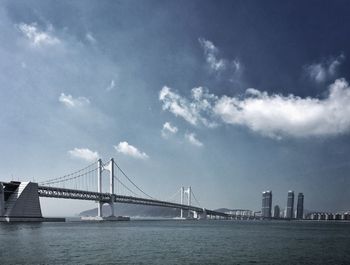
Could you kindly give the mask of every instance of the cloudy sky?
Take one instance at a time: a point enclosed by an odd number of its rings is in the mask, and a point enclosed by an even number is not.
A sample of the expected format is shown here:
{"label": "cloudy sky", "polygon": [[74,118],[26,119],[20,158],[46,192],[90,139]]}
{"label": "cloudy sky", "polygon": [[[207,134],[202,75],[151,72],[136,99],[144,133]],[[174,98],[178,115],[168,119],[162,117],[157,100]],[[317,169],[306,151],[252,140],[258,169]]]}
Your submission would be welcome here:
{"label": "cloudy sky", "polygon": [[[350,70],[349,5],[346,1],[218,1],[0,1],[0,138],[1,180],[19,179],[40,181],[65,174],[85,166],[99,158],[106,160],[113,157],[138,185],[154,197],[167,198],[182,186],[192,186],[201,204],[209,208],[221,207],[259,209],[261,205],[261,191],[268,189],[273,190],[274,203],[285,207],[288,189],[305,193],[305,208],[319,210],[350,210]],[[43,201],[44,214],[72,214],[93,206],[93,203],[47,199]]]}

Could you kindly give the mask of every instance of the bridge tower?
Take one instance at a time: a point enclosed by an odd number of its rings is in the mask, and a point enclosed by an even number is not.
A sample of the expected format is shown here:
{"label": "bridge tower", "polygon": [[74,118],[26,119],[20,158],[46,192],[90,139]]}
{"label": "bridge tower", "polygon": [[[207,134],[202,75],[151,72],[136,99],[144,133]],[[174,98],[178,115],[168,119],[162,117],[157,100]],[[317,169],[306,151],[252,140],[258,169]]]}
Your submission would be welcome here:
{"label": "bridge tower", "polygon": [[114,160],[112,157],[110,160],[109,172],[110,170],[110,189],[111,199],[109,203],[109,204],[111,208],[111,216],[114,217],[115,215],[115,210],[114,205],[115,207],[114,201],[115,201],[114,184]]}
{"label": "bridge tower", "polygon": [[[187,218],[192,218],[191,214],[190,207],[192,203],[192,189],[190,185],[189,187],[185,188],[186,187],[181,187],[180,198],[180,202],[182,205],[185,204],[185,195],[187,199],[188,212]],[[180,218],[182,219],[184,218],[183,209],[181,209],[180,212]],[[194,213],[195,218],[199,217],[198,213]]]}
{"label": "bridge tower", "polygon": [[[181,190],[180,197],[181,195],[180,199],[180,203],[183,204],[184,202],[184,187],[181,187]],[[180,214],[180,218],[183,219],[184,218],[183,215],[183,210],[181,207]]]}
{"label": "bridge tower", "polygon": [[[185,191],[185,192],[187,195],[187,205],[190,206],[191,206],[191,200],[192,190],[190,185]],[[192,217],[191,216],[191,212],[192,211],[188,210],[188,218]]]}
{"label": "bridge tower", "polygon": [[[98,183],[98,188],[97,192],[102,193],[102,161],[100,158],[98,161],[97,177]],[[101,201],[99,201],[98,204],[98,217],[102,217],[103,216],[102,211],[103,202]]]}
{"label": "bridge tower", "polygon": [[[191,198],[192,192],[191,186],[190,186],[186,188],[185,187],[181,187],[181,189],[180,196],[181,194],[180,203],[183,204],[184,204],[185,194],[187,198],[187,205],[190,206],[191,206],[191,202],[192,196]],[[184,218],[183,211],[183,209],[181,209],[180,212],[180,218]],[[191,212],[188,207],[188,217],[191,217]]]}
{"label": "bridge tower", "polygon": [[186,192],[188,196],[187,200],[188,198],[188,206],[191,206],[191,199],[192,191],[191,186],[189,186],[186,191]]}
{"label": "bridge tower", "polygon": [[[109,217],[115,217],[115,211],[114,204],[115,200],[114,179],[114,160],[115,159],[111,158],[108,164],[108,166],[103,167],[102,165],[102,161],[100,158],[98,161],[98,192],[102,194],[102,174],[103,170],[108,170],[110,174],[109,175],[110,180],[109,187],[109,191],[111,195],[110,201],[107,203],[110,205],[111,211],[111,216]],[[103,206],[104,202],[100,201],[99,200],[98,211],[98,217],[102,218],[103,216],[102,209],[103,211]]]}

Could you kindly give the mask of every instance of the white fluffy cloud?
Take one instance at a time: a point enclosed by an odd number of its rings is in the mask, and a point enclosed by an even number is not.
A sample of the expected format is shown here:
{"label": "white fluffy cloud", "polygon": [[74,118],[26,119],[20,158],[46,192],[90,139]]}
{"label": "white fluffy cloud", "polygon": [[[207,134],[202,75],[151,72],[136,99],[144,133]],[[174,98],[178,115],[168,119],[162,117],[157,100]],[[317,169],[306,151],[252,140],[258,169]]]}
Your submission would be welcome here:
{"label": "white fluffy cloud", "polygon": [[227,66],[227,61],[223,59],[219,59],[217,58],[218,54],[219,51],[211,41],[203,39],[204,38],[199,38],[199,41],[204,51],[205,57],[206,55],[206,60],[211,69],[215,71],[219,71],[224,70]]}
{"label": "white fluffy cloud", "polygon": [[99,155],[98,152],[89,150],[91,149],[85,148],[75,148],[72,150],[68,151],[68,154],[73,158],[78,158],[87,161],[91,162],[95,161],[99,159]]}
{"label": "white fluffy cloud", "polygon": [[164,86],[161,90],[159,94],[159,100],[163,102],[163,110],[168,110],[176,116],[180,116],[193,125],[197,125],[201,123],[209,127],[214,127],[216,124],[210,121],[202,115],[202,113],[209,115],[211,111],[211,101],[216,100],[217,97],[212,94],[209,94],[207,90],[201,87],[193,88],[191,91],[191,100],[188,100],[185,98],[172,91],[170,87]]}
{"label": "white fluffy cloud", "polygon": [[52,30],[53,32],[52,26],[49,26],[47,31],[40,31],[36,23],[30,24],[28,24],[22,23],[18,25],[18,28],[25,36],[34,46],[49,45],[54,45],[60,43],[59,39],[53,35]]}
{"label": "white fluffy cloud", "polygon": [[165,137],[165,138],[172,134],[176,134],[178,132],[178,128],[175,126],[173,126],[169,123],[171,122],[165,122],[163,125],[163,127],[161,132],[163,137]]}
{"label": "white fluffy cloud", "polygon": [[135,147],[129,144],[128,142],[124,141],[122,142],[121,142],[116,146],[114,146],[117,152],[130,156],[135,158],[142,159],[146,159],[150,157],[144,152],[142,152]]}
{"label": "white fluffy cloud", "polygon": [[340,56],[334,58],[334,57],[330,58],[319,63],[315,63],[310,65],[305,66],[304,68],[309,77],[313,80],[320,83],[328,80],[336,75],[338,68],[345,58],[346,57],[342,54],[338,55]]}
{"label": "white fluffy cloud", "polygon": [[67,107],[73,108],[76,107],[80,107],[85,106],[90,104],[90,100],[84,97],[73,98],[71,95],[66,95],[63,93],[62,92],[59,98],[59,101]]}
{"label": "white fluffy cloud", "polygon": [[230,72],[230,74],[234,76],[238,74],[242,71],[242,66],[239,60],[235,58],[231,63],[228,59],[219,58],[219,49],[209,40],[207,40],[203,38],[198,38],[200,44],[203,49],[206,61],[212,71],[218,73],[222,72],[226,70]]}
{"label": "white fluffy cloud", "polygon": [[185,135],[185,139],[190,143],[193,145],[200,147],[204,146],[202,145],[204,144],[197,139],[195,134],[193,133],[186,133]]}
{"label": "white fluffy cloud", "polygon": [[277,95],[269,95],[265,92],[261,92],[253,89],[247,90],[249,96],[244,99],[232,98],[225,96],[219,99],[214,108],[214,113],[221,117],[225,123],[244,125],[248,127],[252,130],[271,137],[279,137],[285,135],[299,137],[323,135],[333,135],[348,132],[350,131],[350,89],[345,79],[337,79],[330,87],[328,96],[324,99],[312,98],[302,98],[292,95],[287,96]]}
{"label": "white fluffy cloud", "polygon": [[[196,100],[190,101],[173,92],[171,97],[165,101],[161,99],[163,102],[163,108],[183,118],[194,125],[203,120],[208,124],[212,124],[220,121],[228,124],[239,125],[247,127],[253,131],[269,137],[278,138],[286,136],[295,137],[324,136],[341,134],[350,132],[350,88],[346,80],[342,78],[335,81],[329,88],[328,95],[323,98],[303,98],[293,95],[284,96],[279,94],[271,94],[254,89],[247,89],[244,97],[230,97],[226,96],[218,97],[205,92],[206,96],[201,96]],[[177,111],[179,108],[187,110],[190,114],[191,119]],[[172,104],[176,104],[176,108],[171,108]]]}

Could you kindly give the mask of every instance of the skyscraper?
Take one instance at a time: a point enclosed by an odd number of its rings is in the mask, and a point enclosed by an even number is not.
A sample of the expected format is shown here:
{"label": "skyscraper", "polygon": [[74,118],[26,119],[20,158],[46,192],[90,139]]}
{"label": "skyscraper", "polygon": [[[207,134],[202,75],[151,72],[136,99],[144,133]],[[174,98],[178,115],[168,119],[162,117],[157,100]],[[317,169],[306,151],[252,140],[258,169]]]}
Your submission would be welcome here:
{"label": "skyscraper", "polygon": [[303,193],[299,193],[298,195],[297,206],[297,211],[296,218],[299,219],[303,219],[304,203],[304,197]]}
{"label": "skyscraper", "polygon": [[273,217],[276,218],[280,218],[280,208],[277,204],[276,206],[275,204]]}
{"label": "skyscraper", "polygon": [[262,194],[262,217],[267,218],[271,218],[272,214],[271,215],[272,203],[272,192],[270,191],[264,191]]}
{"label": "skyscraper", "polygon": [[293,215],[294,209],[294,191],[288,191],[287,208],[286,214],[286,218],[291,219],[294,217],[294,213]]}

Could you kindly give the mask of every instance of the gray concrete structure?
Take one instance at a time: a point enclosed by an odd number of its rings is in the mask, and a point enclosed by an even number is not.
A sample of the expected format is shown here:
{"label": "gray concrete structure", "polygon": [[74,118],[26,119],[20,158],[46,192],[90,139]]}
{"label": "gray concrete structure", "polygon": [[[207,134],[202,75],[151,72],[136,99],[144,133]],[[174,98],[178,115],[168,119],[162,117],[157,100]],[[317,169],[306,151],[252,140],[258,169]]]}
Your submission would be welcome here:
{"label": "gray concrete structure", "polygon": [[28,222],[33,221],[37,222],[48,221],[65,221],[65,218],[43,218],[42,215],[39,198],[38,185],[37,183],[27,182],[10,182],[8,183],[0,183],[0,222]]}
{"label": "gray concrete structure", "polygon": [[38,184],[30,182],[21,182],[13,185],[18,185],[13,192],[8,192],[7,198],[5,202],[5,211],[3,215],[7,217],[16,217],[37,218],[41,218],[42,214],[40,204],[38,190]]}

